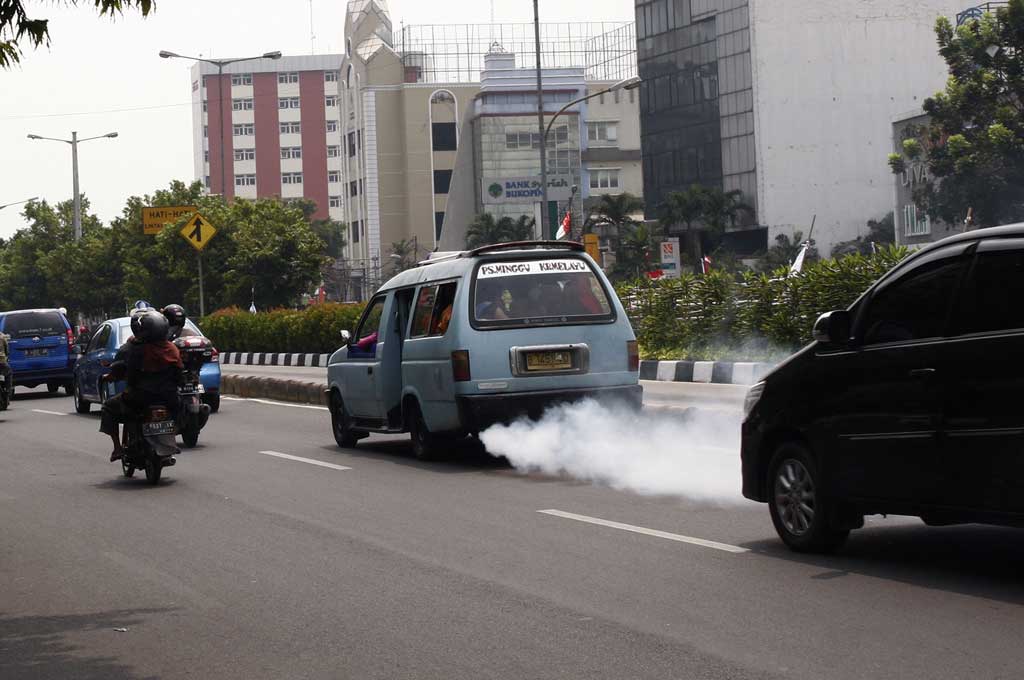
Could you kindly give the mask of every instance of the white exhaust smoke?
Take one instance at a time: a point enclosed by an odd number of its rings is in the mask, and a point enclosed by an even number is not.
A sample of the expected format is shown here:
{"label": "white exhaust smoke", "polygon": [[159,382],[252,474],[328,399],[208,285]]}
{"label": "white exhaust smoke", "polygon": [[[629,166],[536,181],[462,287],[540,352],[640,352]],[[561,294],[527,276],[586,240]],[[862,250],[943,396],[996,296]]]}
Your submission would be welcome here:
{"label": "white exhaust smoke", "polygon": [[565,474],[575,478],[647,495],[677,496],[718,505],[742,503],[739,450],[741,413],[732,411],[690,409],[686,411],[648,410],[639,413],[629,407],[587,401],[550,408],[539,421],[520,420],[508,425],[496,425],[481,433],[481,440],[490,454],[507,458],[516,469],[525,472],[541,472],[554,475]]}

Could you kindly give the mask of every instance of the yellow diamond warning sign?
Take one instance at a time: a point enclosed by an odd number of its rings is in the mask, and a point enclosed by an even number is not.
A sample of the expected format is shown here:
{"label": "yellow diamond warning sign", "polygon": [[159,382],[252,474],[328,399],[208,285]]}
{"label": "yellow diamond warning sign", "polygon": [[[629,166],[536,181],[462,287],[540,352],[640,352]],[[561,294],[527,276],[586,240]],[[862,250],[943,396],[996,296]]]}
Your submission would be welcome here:
{"label": "yellow diamond warning sign", "polygon": [[209,221],[199,213],[197,213],[189,218],[180,232],[183,238],[188,242],[198,251],[203,250],[216,233],[217,231]]}

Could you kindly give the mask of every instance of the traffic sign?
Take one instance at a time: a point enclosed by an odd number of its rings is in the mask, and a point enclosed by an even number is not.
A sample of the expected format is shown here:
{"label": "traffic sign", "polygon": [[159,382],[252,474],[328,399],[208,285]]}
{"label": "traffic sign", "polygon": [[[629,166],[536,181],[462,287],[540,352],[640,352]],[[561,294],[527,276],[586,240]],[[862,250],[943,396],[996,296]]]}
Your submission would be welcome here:
{"label": "traffic sign", "polygon": [[194,216],[189,218],[180,232],[183,238],[198,251],[202,251],[213,237],[217,231],[209,221],[198,212]]}
{"label": "traffic sign", "polygon": [[198,209],[194,206],[172,206],[168,207],[142,207],[142,217],[144,230],[144,234],[149,235],[158,235],[166,223],[175,223],[184,217],[195,213]]}

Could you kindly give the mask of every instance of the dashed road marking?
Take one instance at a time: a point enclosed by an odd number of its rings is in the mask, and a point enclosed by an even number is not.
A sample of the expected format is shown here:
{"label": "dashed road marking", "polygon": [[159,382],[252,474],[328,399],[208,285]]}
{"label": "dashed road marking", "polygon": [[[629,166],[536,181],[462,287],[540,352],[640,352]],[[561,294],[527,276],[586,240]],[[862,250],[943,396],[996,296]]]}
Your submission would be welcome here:
{"label": "dashed road marking", "polygon": [[299,462],[303,462],[309,464],[337,470],[351,470],[352,468],[335,464],[307,458],[300,457],[284,453],[268,450],[258,452],[266,455]]}
{"label": "dashed road marking", "polygon": [[66,413],[58,412],[40,409],[32,409],[33,412],[50,415],[63,416],[69,415]]}
{"label": "dashed road marking", "polygon": [[747,553],[748,549],[723,543],[632,525],[593,517],[566,512],[555,509],[537,510],[540,513],[636,533],[723,551],[731,553]]}
{"label": "dashed road marking", "polygon": [[297,404],[278,401],[255,398],[246,398],[222,396],[222,400],[235,401],[254,402],[268,405],[307,409],[328,411],[328,407],[302,404]]}

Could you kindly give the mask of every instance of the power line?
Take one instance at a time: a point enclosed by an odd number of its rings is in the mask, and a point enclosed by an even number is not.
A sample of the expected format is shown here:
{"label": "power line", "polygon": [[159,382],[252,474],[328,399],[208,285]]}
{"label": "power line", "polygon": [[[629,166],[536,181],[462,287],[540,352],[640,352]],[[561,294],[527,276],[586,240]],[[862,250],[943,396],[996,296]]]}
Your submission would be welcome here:
{"label": "power line", "polygon": [[189,106],[193,106],[192,102],[182,103],[158,105],[89,111],[74,112],[47,114],[32,114],[13,116],[1,116],[0,120],[15,120],[64,117],[102,114],[141,111],[178,107]]}

